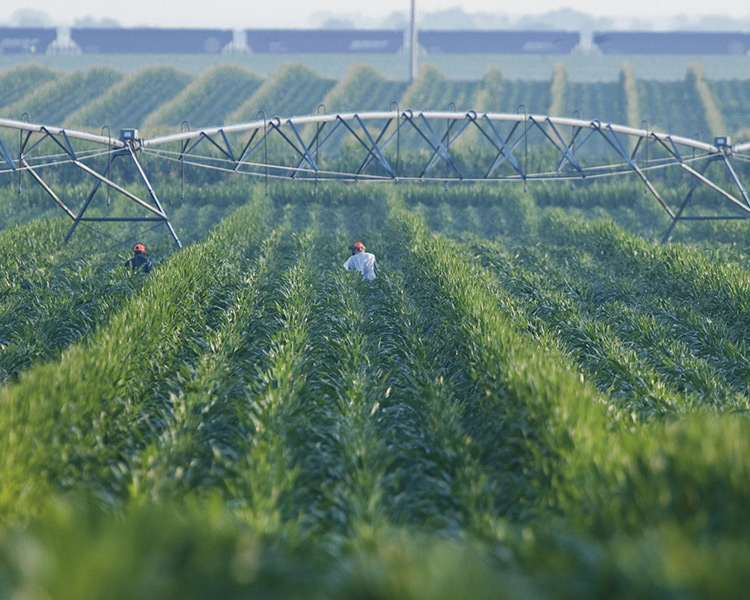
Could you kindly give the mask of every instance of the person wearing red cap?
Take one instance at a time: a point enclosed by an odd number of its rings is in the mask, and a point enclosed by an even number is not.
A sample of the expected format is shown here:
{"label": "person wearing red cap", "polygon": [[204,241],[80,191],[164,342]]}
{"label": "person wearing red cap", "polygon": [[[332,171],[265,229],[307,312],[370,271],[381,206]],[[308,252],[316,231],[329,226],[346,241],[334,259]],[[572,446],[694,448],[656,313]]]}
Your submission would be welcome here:
{"label": "person wearing red cap", "polygon": [[373,254],[366,252],[366,246],[361,242],[355,242],[350,248],[352,254],[343,265],[346,270],[357,270],[366,278],[370,280],[375,280],[378,268],[375,256]]}
{"label": "person wearing red cap", "polygon": [[133,246],[134,256],[125,263],[126,268],[134,272],[139,271],[146,273],[150,272],[152,265],[151,261],[146,256],[146,251],[145,246],[139,243]]}

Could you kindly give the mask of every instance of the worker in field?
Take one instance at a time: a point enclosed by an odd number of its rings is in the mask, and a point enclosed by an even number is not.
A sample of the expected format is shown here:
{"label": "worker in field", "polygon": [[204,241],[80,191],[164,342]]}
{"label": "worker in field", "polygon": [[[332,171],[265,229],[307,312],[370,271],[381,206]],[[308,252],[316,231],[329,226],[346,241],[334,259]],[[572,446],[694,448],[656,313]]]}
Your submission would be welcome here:
{"label": "worker in field", "polygon": [[366,278],[370,280],[375,280],[378,268],[375,256],[373,254],[366,252],[366,246],[361,242],[355,242],[350,248],[352,254],[343,265],[346,270],[357,270]]}
{"label": "worker in field", "polygon": [[151,261],[147,258],[145,246],[139,243],[133,247],[134,256],[125,262],[125,267],[134,272],[140,271],[144,273],[150,272],[152,265]]}

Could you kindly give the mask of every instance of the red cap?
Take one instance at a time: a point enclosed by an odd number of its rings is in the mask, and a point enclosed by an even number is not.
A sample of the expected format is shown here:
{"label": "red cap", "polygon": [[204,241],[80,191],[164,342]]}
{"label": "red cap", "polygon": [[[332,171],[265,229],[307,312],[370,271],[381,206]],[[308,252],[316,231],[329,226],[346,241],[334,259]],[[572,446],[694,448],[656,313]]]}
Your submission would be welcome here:
{"label": "red cap", "polygon": [[352,245],[352,248],[365,248],[364,244],[361,242],[357,242]]}
{"label": "red cap", "polygon": [[146,250],[144,245],[140,244],[136,244],[133,248],[134,252],[141,252],[145,253]]}

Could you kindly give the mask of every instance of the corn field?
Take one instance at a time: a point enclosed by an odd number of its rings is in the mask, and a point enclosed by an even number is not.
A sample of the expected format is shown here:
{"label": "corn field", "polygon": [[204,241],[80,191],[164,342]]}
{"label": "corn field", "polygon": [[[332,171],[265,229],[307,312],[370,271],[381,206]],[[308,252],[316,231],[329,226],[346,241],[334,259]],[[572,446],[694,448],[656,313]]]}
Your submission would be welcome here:
{"label": "corn field", "polygon": [[503,64],[489,64],[483,77],[467,80],[449,79],[436,67],[425,63],[412,82],[393,80],[368,64],[355,64],[339,79],[325,77],[306,65],[287,62],[265,77],[232,63],[218,64],[193,75],[171,66],[144,67],[128,74],[111,68],[93,67],[87,72],[64,73],[35,65],[23,65],[0,72],[0,116],[100,133],[107,126],[115,136],[120,128],[139,128],[146,137],[179,130],[187,124],[196,128],[268,119],[328,112],[419,110],[444,110],[538,114],[596,120],[665,132],[710,142],[714,136],[730,135],[735,142],[748,140],[747,103],[748,78],[707,80],[700,64],[691,64],[682,80],[655,80],[636,78],[631,64],[623,61],[618,82],[573,82],[563,64],[556,64],[550,79],[510,79],[503,75]]}
{"label": "corn field", "polygon": [[[174,206],[174,222],[196,226],[182,251],[150,239],[155,266],[150,274],[130,273],[122,266],[126,251],[98,246],[91,230],[61,245],[66,223],[59,218],[31,219],[0,231],[4,253],[0,292],[0,597],[103,598],[644,598],[737,598],[750,586],[750,428],[749,420],[750,243],[744,223],[727,224],[729,241],[703,241],[705,223],[684,230],[678,243],[659,247],[626,211],[602,219],[603,207],[619,194],[636,202],[639,192],[616,186],[589,189],[602,202],[585,214],[562,192],[554,206],[548,190],[454,186],[444,191],[422,186],[308,186],[275,183],[269,192],[229,180],[213,184],[214,212],[199,219],[185,206]],[[342,268],[350,244],[359,239],[378,257],[379,275],[373,282]]]}

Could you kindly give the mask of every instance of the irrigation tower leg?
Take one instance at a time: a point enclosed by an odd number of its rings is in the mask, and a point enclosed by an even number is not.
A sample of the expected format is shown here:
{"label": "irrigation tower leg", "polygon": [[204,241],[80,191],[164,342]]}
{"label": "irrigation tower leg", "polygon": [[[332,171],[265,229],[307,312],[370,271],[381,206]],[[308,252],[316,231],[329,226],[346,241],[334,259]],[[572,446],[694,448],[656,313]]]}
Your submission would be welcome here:
{"label": "irrigation tower leg", "polygon": [[127,147],[131,157],[135,164],[138,171],[148,190],[151,197],[158,208],[164,216],[164,221],[170,233],[179,249],[183,247],[175,232],[165,212],[162,207],[156,194],[133,149],[129,143]]}
{"label": "irrigation tower leg", "polygon": [[[65,238],[64,243],[68,242],[80,222],[90,203],[95,195],[101,184],[101,180],[97,178],[88,196],[81,209],[75,217],[74,221]],[[105,171],[105,176],[108,176],[109,165]]]}

